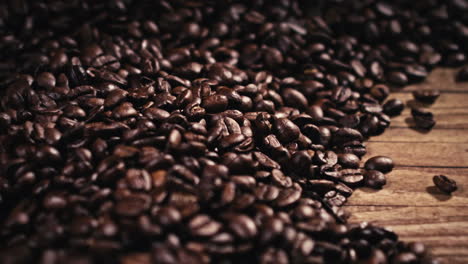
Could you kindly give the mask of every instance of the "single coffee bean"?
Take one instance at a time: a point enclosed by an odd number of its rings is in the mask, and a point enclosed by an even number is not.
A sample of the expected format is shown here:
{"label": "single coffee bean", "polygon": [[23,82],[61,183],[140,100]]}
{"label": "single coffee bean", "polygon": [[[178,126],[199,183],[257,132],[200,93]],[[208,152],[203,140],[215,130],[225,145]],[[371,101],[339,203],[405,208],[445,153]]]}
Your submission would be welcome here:
{"label": "single coffee bean", "polygon": [[366,186],[375,189],[381,189],[386,183],[386,177],[382,172],[375,170],[367,170],[364,174],[365,187]]}
{"label": "single coffee bean", "polygon": [[376,156],[371,158],[366,161],[364,167],[368,170],[375,170],[379,171],[383,173],[387,173],[393,170],[394,166],[394,163],[392,159],[388,157],[384,156]]}
{"label": "single coffee bean", "polygon": [[383,106],[383,112],[388,115],[391,116],[395,116],[400,115],[403,110],[404,110],[404,104],[401,100],[397,99],[389,99]]}
{"label": "single coffee bean", "polygon": [[436,187],[440,190],[445,193],[450,194],[458,189],[457,184],[454,180],[451,179],[444,175],[437,175],[433,177],[433,181]]}
{"label": "single coffee bean", "polygon": [[338,162],[342,167],[346,168],[350,168],[354,169],[359,168],[360,162],[360,158],[357,156],[353,154],[349,153],[345,153],[343,154],[339,154],[338,157]]}
{"label": "single coffee bean", "polygon": [[371,88],[370,93],[372,96],[373,97],[379,101],[381,101],[385,100],[388,96],[390,92],[390,89],[385,85],[381,84],[379,85],[375,85],[375,86]]}
{"label": "single coffee bean", "polygon": [[418,128],[429,130],[433,128],[435,126],[436,122],[432,113],[428,111],[421,108],[412,108],[411,113],[415,123]]}
{"label": "single coffee bean", "polygon": [[40,73],[36,78],[36,81],[38,85],[44,88],[49,89],[53,88],[56,84],[56,79],[54,75],[52,73],[48,72],[42,72],[44,73]]}
{"label": "single coffee bean", "polygon": [[415,99],[421,102],[429,104],[433,104],[437,99],[440,95],[440,91],[436,90],[417,90],[412,93]]}
{"label": "single coffee bean", "polygon": [[468,81],[468,66],[464,66],[466,67],[461,68],[458,72],[456,76],[456,81],[460,82],[464,82]]}
{"label": "single coffee bean", "polygon": [[402,72],[401,72],[394,71],[387,74],[387,78],[390,83],[400,86],[403,86],[407,84],[408,82],[408,77]]}
{"label": "single coffee bean", "polygon": [[288,119],[284,118],[280,118],[274,121],[274,127],[277,132],[278,137],[282,142],[287,143],[291,142],[299,138],[300,132],[300,130],[298,126]]}

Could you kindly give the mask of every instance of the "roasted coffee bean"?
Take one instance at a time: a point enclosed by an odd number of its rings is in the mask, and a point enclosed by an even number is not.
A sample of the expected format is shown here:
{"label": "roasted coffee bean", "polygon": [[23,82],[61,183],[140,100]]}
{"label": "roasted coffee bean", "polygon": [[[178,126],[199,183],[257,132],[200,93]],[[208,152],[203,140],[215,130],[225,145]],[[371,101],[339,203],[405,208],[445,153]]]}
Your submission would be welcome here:
{"label": "roasted coffee bean", "polygon": [[437,99],[440,95],[440,91],[436,90],[417,90],[412,93],[415,99],[421,102],[429,104],[433,104]]}
{"label": "roasted coffee bean", "polygon": [[421,108],[412,108],[411,111],[412,116],[417,127],[423,129],[429,130],[433,128],[435,126],[436,122],[432,113],[428,111]]}
{"label": "roasted coffee bean", "polygon": [[456,77],[456,81],[460,82],[464,82],[468,81],[468,66],[464,66],[466,67],[461,68],[457,74]]}
{"label": "roasted coffee bean", "polygon": [[387,173],[393,170],[394,166],[394,163],[392,159],[388,157],[384,156],[376,156],[371,158],[366,161],[364,167],[368,170],[375,170],[379,171],[383,173]]}
{"label": "roasted coffee bean", "polygon": [[280,140],[285,143],[289,143],[289,142],[297,140],[300,134],[300,129],[293,122],[288,119],[284,118],[280,118],[274,121],[274,129],[277,131],[277,135]]}
{"label": "roasted coffee bean", "polygon": [[211,219],[210,218],[209,216],[205,215],[198,215],[191,220],[189,224],[190,232],[195,235],[198,236],[212,236],[216,234],[221,228],[221,224]]}
{"label": "roasted coffee bean", "polygon": [[235,215],[231,217],[229,217],[229,225],[230,229],[234,232],[235,235],[242,239],[250,239],[257,235],[257,228],[254,221],[249,217],[246,215],[241,215],[243,214],[239,215]]}
{"label": "roasted coffee bean", "polygon": [[390,72],[387,74],[387,78],[390,83],[400,86],[403,86],[407,84],[408,82],[408,77],[402,72],[392,71],[394,72]]}
{"label": "roasted coffee bean", "polygon": [[404,104],[401,100],[397,99],[389,99],[383,106],[383,112],[388,115],[391,116],[396,116],[400,114],[404,109]]}
{"label": "roasted coffee bean", "polygon": [[371,88],[370,93],[372,96],[373,97],[379,101],[384,101],[388,96],[390,92],[390,90],[388,87],[388,86],[380,84],[381,85],[375,85],[375,86]]}
{"label": "roasted coffee bean", "polygon": [[437,175],[433,177],[433,181],[436,187],[440,190],[445,193],[450,194],[458,189],[457,184],[454,180],[451,179],[444,175]]}
{"label": "roasted coffee bean", "polygon": [[213,95],[208,97],[203,100],[203,104],[202,106],[209,112],[216,113],[224,111],[227,107],[228,103],[228,99],[226,96],[222,95]]}
{"label": "roasted coffee bean", "polygon": [[386,183],[386,176],[381,172],[377,170],[368,170],[364,173],[365,185],[365,186],[376,189],[381,189]]}
{"label": "roasted coffee bean", "polygon": [[339,154],[338,157],[338,162],[342,167],[346,168],[350,168],[355,169],[359,168],[360,162],[360,158],[357,156],[353,154],[349,153],[345,153],[343,154]]}
{"label": "roasted coffee bean", "polygon": [[56,79],[54,75],[52,73],[48,72],[42,72],[44,73],[40,73],[36,78],[36,81],[39,86],[47,89],[51,89],[51,88],[55,87],[56,83]]}

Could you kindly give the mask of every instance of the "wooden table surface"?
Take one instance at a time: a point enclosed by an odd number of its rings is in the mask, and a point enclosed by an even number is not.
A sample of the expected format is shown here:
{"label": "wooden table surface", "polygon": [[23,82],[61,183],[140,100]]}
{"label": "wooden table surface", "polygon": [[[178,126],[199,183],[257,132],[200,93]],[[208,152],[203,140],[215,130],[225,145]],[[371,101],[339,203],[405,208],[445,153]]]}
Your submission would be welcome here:
{"label": "wooden table surface", "polygon": [[[417,131],[412,123],[409,106],[400,116],[393,118],[391,126],[383,135],[371,138],[367,143],[368,153],[364,160],[375,155],[385,155],[391,157],[396,163],[396,168],[387,176],[387,185],[380,191],[365,189],[358,190],[351,196],[346,209],[352,213],[351,222],[359,222],[366,221],[387,227],[397,232],[403,241],[423,241],[431,250],[432,254],[446,264],[459,263],[468,263],[468,97],[468,83],[454,83],[455,70],[438,69],[433,71],[427,81],[421,84],[409,86],[394,92],[390,98],[399,98],[409,105],[417,105],[410,91],[427,88],[439,89],[442,93],[439,99],[428,108],[434,113],[437,124],[430,132]],[[438,174],[444,174],[457,181],[459,190],[449,196],[436,191],[431,178]]]}

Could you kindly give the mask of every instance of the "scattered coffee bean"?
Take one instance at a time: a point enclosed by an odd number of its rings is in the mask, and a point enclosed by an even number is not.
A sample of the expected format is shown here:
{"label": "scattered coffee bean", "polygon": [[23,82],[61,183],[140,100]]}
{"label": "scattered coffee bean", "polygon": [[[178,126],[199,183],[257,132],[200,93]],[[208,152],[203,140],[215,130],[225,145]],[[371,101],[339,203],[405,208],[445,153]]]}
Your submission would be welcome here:
{"label": "scattered coffee bean", "polygon": [[468,66],[465,66],[459,70],[456,76],[456,81],[460,82],[464,82],[468,81]]}
{"label": "scattered coffee bean", "polygon": [[445,193],[450,194],[458,189],[457,184],[454,180],[451,179],[446,176],[442,175],[437,175],[433,177],[433,181],[436,187],[440,190]]}
{"label": "scattered coffee bean", "polygon": [[428,111],[421,108],[412,108],[411,111],[412,116],[417,127],[422,129],[429,130],[433,128],[435,126],[436,122],[432,113]]}
{"label": "scattered coffee bean", "polygon": [[365,186],[375,189],[381,189],[386,183],[386,176],[381,172],[377,170],[367,170],[364,174],[365,182]]}
{"label": "scattered coffee bean", "polygon": [[421,102],[429,104],[433,104],[437,99],[440,95],[440,92],[437,90],[417,90],[412,93],[415,99]]}
{"label": "scattered coffee bean", "polygon": [[376,156],[371,158],[366,161],[364,167],[368,170],[375,170],[379,171],[383,173],[387,173],[393,170],[394,164],[393,160],[391,158],[384,156]]}

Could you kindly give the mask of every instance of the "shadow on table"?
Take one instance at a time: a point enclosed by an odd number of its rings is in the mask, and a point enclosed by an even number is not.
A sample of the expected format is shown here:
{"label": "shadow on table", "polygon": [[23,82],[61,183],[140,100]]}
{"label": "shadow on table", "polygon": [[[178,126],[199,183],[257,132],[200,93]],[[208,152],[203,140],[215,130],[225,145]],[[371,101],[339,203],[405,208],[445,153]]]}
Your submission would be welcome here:
{"label": "shadow on table", "polygon": [[430,187],[426,187],[426,191],[437,199],[437,200],[442,201],[446,201],[450,199],[451,197],[451,195],[446,194],[442,192],[435,186],[428,186]]}

